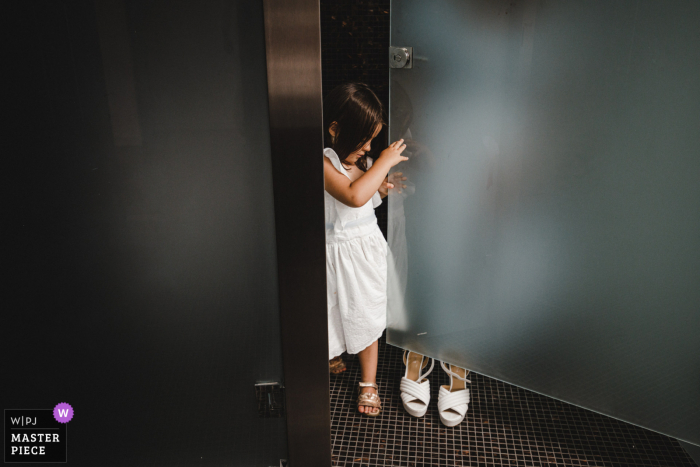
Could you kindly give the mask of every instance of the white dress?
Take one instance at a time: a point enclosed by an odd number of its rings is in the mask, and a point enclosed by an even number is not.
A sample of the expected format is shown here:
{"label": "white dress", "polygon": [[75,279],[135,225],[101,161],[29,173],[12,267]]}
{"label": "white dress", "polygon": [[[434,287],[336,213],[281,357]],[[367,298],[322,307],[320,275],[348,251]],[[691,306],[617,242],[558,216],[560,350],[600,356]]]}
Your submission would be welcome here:
{"label": "white dress", "polygon": [[[326,261],[329,349],[329,360],[343,353],[356,354],[363,350],[380,337],[386,327],[387,295],[386,291],[387,269],[387,243],[378,225],[374,210],[382,201],[378,192],[362,207],[354,208],[341,203],[324,190],[326,233]],[[324,148],[324,157],[328,157],[336,169],[350,178],[333,148]],[[372,163],[371,158],[367,158],[368,169]]]}

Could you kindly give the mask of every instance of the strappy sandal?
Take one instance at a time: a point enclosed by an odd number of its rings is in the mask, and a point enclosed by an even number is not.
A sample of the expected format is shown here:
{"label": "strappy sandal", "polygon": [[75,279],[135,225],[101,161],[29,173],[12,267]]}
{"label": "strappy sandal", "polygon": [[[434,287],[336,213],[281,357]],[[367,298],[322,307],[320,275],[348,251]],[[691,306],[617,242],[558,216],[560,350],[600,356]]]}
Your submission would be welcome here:
{"label": "strappy sandal", "polygon": [[363,387],[373,387],[378,391],[378,387],[375,383],[369,382],[359,382],[357,403],[358,407],[362,405],[366,406],[375,407],[379,409],[376,413],[364,412],[363,414],[367,416],[374,417],[378,416],[381,412],[381,402],[378,394],[372,393],[361,393]]}
{"label": "strappy sandal", "polygon": [[339,355],[329,361],[329,369],[331,374],[337,375],[345,371],[346,367],[345,363]]}
{"label": "strappy sandal", "polygon": [[458,425],[464,418],[468,409],[468,404],[470,400],[470,393],[464,382],[472,382],[465,377],[470,371],[451,365],[448,367],[442,362],[440,362],[443,369],[450,377],[450,385],[441,385],[438,398],[438,410],[441,422],[446,426],[451,427]]}
{"label": "strappy sandal", "polygon": [[[404,407],[408,413],[415,417],[420,417],[424,416],[427,410],[430,399],[430,382],[426,378],[433,371],[434,359],[412,352],[404,350],[403,361],[406,366],[405,375],[401,378],[400,385],[400,394]],[[431,361],[430,368],[426,373],[422,373],[428,363],[429,358]]]}

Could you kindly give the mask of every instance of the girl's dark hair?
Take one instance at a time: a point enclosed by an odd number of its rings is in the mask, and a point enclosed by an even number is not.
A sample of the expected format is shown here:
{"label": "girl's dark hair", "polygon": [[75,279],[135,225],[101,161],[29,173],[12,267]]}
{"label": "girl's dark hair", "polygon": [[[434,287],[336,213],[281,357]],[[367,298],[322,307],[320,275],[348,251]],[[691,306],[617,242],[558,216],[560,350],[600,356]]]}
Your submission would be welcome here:
{"label": "girl's dark hair", "polygon": [[[377,96],[365,83],[350,82],[337,86],[325,98],[323,104],[324,146],[332,148],[337,154],[341,162],[345,163],[345,159],[352,153],[363,147],[374,135],[377,125],[386,125],[383,105]],[[356,165],[363,171],[367,171],[366,154],[357,159]],[[337,122],[334,141],[329,131],[332,122]]]}

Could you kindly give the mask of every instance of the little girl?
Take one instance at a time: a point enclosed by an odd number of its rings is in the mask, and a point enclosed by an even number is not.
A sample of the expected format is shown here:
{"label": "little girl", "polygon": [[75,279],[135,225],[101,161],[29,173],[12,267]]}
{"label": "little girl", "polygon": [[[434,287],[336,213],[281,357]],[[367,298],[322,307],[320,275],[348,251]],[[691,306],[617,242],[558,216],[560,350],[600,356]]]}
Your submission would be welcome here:
{"label": "little girl", "polygon": [[381,204],[381,199],[393,185],[387,181],[387,174],[392,167],[409,158],[400,155],[406,147],[400,139],[383,151],[375,164],[367,155],[371,148],[371,143],[385,125],[383,106],[375,94],[365,84],[349,83],[334,88],[324,100],[324,158],[327,294],[329,337],[329,358],[333,359],[346,351],[350,354],[359,354],[362,375],[358,395],[358,411],[373,417],[381,412],[380,400],[377,394],[376,375],[378,355],[378,340],[386,327],[387,242],[377,224],[374,208]]}

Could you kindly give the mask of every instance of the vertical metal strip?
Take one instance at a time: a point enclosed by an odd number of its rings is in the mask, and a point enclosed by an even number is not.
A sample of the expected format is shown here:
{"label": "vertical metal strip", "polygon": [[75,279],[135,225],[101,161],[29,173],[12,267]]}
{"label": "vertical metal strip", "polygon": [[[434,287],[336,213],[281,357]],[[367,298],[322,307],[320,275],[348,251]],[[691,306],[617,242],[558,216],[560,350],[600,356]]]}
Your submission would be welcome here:
{"label": "vertical metal strip", "polygon": [[330,407],[328,357],[328,335],[326,303],[324,191],[323,170],[321,50],[320,43],[320,4],[318,0],[263,0],[264,8],[270,131],[274,194],[281,331],[288,434],[288,457],[291,467],[331,466]]}

